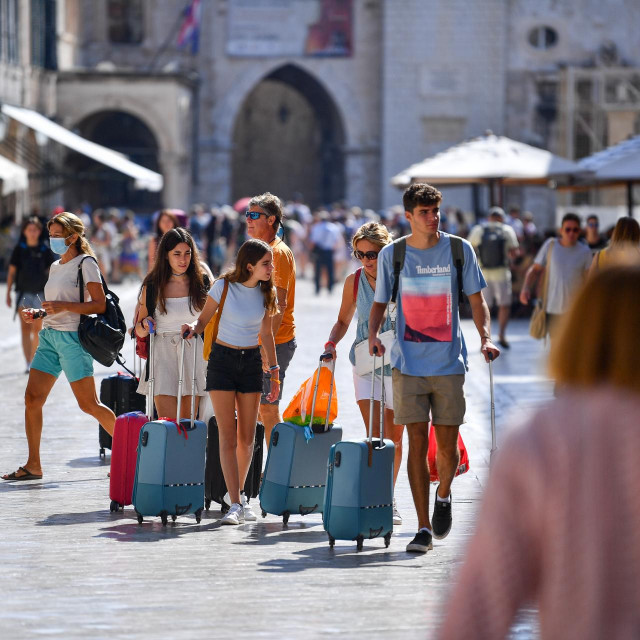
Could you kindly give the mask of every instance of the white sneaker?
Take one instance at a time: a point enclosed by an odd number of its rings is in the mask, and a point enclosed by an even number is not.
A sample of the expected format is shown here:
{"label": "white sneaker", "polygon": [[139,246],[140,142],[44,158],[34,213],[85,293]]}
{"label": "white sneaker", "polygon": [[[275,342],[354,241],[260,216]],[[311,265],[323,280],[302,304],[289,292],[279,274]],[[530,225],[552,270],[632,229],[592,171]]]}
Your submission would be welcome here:
{"label": "white sneaker", "polygon": [[257,521],[257,517],[252,508],[252,507],[248,501],[245,494],[241,494],[242,505],[244,513],[244,518],[246,522],[251,521]]}
{"label": "white sneaker", "polygon": [[223,503],[230,507],[232,504],[230,497],[229,492],[227,491],[223,498]]}
{"label": "white sneaker", "polygon": [[402,525],[403,522],[402,517],[399,512],[397,507],[396,500],[394,497],[393,502],[393,517],[392,521],[394,525]]}
{"label": "white sneaker", "polygon": [[242,505],[237,503],[234,503],[220,521],[224,525],[236,525],[243,524],[245,520],[244,515],[244,511]]}

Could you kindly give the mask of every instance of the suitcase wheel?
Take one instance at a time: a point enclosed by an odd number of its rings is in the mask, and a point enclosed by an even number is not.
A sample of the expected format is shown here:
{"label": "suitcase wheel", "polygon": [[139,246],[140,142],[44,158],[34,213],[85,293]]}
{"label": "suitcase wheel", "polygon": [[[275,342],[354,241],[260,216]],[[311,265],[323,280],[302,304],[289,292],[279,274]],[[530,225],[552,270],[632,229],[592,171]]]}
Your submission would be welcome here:
{"label": "suitcase wheel", "polygon": [[266,518],[267,513],[263,508],[261,511],[262,518]]}
{"label": "suitcase wheel", "polygon": [[387,548],[389,547],[392,533],[390,532],[389,532],[384,536],[385,548]]}
{"label": "suitcase wheel", "polygon": [[175,522],[177,520],[177,516],[172,514],[171,517],[173,522]]}
{"label": "suitcase wheel", "polygon": [[195,512],[195,517],[197,525],[198,524],[201,522],[203,509],[201,508],[200,508]]}
{"label": "suitcase wheel", "polygon": [[164,526],[166,526],[168,522],[168,512],[166,511],[162,511],[160,514],[161,519],[163,527]]}
{"label": "suitcase wheel", "polygon": [[111,500],[110,507],[110,512],[116,512],[119,510],[120,506],[120,505],[117,501]]}
{"label": "suitcase wheel", "polygon": [[143,517],[140,513],[136,511],[136,513],[138,524],[142,524],[143,522]]}
{"label": "suitcase wheel", "polygon": [[106,453],[105,448],[101,447],[99,453],[99,457],[104,458],[106,458]]}
{"label": "suitcase wheel", "polygon": [[329,540],[329,544],[330,548],[333,548],[335,545],[335,538],[329,534],[328,536]]}
{"label": "suitcase wheel", "polygon": [[207,499],[209,498],[205,499],[205,510],[208,511],[209,511],[211,503],[211,499]]}
{"label": "suitcase wheel", "polygon": [[220,510],[223,515],[226,514],[230,507],[223,501],[222,500]]}
{"label": "suitcase wheel", "polygon": [[287,525],[289,520],[290,514],[290,512],[289,511],[285,511],[282,516],[283,520],[283,525]]}
{"label": "suitcase wheel", "polygon": [[361,535],[360,535],[356,538],[357,546],[357,551],[362,551],[363,549],[363,545],[364,537]]}

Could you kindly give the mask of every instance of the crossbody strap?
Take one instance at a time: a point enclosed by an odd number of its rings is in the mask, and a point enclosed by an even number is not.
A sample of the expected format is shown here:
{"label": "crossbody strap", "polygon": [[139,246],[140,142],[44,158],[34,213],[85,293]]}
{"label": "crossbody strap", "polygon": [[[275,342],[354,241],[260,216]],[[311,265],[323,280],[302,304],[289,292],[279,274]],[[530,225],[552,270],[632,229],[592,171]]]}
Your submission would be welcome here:
{"label": "crossbody strap", "polygon": [[353,293],[353,297],[354,303],[357,299],[357,296],[360,278],[361,278],[363,267],[360,267],[355,273],[354,284]]}
{"label": "crossbody strap", "polygon": [[556,241],[551,240],[548,252],[547,253],[546,265],[543,283],[542,300],[542,308],[546,313],[546,307],[548,290],[549,282],[549,274],[551,266],[551,262],[552,250]]}
{"label": "crossbody strap", "polygon": [[393,242],[393,268],[394,278],[391,298],[391,302],[396,303],[399,285],[400,274],[404,266],[406,251],[406,237],[403,237]]}
{"label": "crossbody strap", "polygon": [[[84,303],[84,288],[85,288],[83,275],[82,270],[82,265],[85,260],[88,259],[94,260],[98,266],[97,260],[91,255],[87,255],[79,262],[78,270],[77,283],[79,287],[80,299],[80,303]],[[110,293],[105,280],[100,270],[99,269],[102,284],[105,296]]]}

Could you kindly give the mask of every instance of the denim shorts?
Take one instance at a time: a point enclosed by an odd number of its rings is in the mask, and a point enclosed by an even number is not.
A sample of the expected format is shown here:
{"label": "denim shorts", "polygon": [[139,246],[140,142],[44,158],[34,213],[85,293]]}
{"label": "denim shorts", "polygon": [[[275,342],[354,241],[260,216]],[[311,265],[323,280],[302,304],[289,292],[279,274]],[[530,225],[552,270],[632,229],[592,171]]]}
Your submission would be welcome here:
{"label": "denim shorts", "polygon": [[276,345],[276,352],[277,362],[280,367],[279,371],[280,389],[278,398],[272,402],[267,401],[267,396],[270,392],[271,384],[271,380],[270,373],[264,372],[263,377],[263,387],[261,400],[261,404],[269,404],[278,405],[282,397],[284,382],[286,371],[296,350],[297,344],[295,338],[287,342]]}
{"label": "denim shorts", "polygon": [[261,393],[263,386],[262,360],[259,347],[247,349],[236,349],[217,344],[213,345],[207,368],[206,385],[206,391],[235,391],[241,393]]}
{"label": "denim shorts", "polygon": [[93,358],[80,344],[77,331],[62,331],[50,328],[45,328],[39,332],[39,344],[31,364],[31,368],[53,375],[57,378],[63,370],[69,382],[74,382],[86,377],[93,376]]}

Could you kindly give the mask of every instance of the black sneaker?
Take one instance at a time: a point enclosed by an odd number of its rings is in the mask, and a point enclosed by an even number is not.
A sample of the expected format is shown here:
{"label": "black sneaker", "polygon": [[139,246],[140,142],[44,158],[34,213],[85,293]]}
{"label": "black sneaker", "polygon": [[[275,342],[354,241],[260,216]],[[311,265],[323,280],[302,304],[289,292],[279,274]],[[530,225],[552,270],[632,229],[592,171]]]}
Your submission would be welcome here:
{"label": "black sneaker", "polygon": [[442,539],[446,537],[450,531],[452,526],[452,496],[450,495],[450,502],[443,502],[437,499],[437,489],[436,491],[434,509],[431,522],[432,525],[433,537],[437,539]]}
{"label": "black sneaker", "polygon": [[419,531],[411,542],[407,545],[406,550],[408,552],[425,553],[429,550],[433,550],[432,539],[432,535],[426,531]]}

